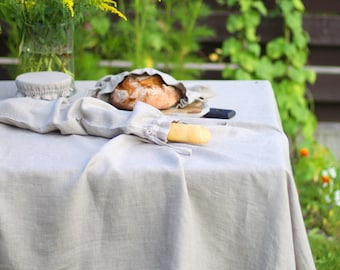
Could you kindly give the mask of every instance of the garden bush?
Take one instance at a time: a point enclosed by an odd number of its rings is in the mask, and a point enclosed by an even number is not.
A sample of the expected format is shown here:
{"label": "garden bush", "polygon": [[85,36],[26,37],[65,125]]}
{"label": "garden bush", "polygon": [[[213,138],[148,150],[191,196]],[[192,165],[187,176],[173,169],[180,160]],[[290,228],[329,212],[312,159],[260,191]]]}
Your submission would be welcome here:
{"label": "garden bush", "polygon": [[[336,269],[334,268],[325,268],[331,265],[340,265],[336,246],[340,244],[340,165],[330,150],[319,143],[315,138],[315,133],[317,122],[313,109],[313,102],[308,90],[308,84],[314,84],[317,75],[312,71],[305,68],[308,57],[308,47],[309,37],[303,28],[304,4],[299,0],[285,0],[277,1],[274,10],[268,10],[261,0],[248,1],[244,0],[219,0],[220,5],[228,9],[238,10],[226,19],[226,29],[231,35],[222,45],[220,58],[228,64],[221,75],[226,79],[247,80],[269,80],[272,85],[276,98],[284,130],[290,141],[293,170],[298,189],[306,227],[310,233],[311,245],[318,269]],[[260,40],[256,33],[263,17],[282,19],[282,34],[266,43],[264,50],[260,45]],[[319,246],[321,241],[330,250],[320,253]],[[329,260],[334,260],[329,264],[324,262]]]}

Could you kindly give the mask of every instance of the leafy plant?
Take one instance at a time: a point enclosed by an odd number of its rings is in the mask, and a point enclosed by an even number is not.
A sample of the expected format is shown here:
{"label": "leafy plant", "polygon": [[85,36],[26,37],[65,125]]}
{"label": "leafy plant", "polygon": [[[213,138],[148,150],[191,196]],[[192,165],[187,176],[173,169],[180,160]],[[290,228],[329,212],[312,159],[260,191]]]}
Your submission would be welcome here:
{"label": "leafy plant", "polygon": [[[160,2],[153,0],[133,0],[127,5],[123,4],[122,8],[131,14],[129,21],[123,24],[118,22],[112,30],[113,34],[109,41],[116,45],[113,54],[116,58],[128,60],[132,63],[132,68],[143,67],[151,67],[154,65],[153,60],[159,56],[160,51],[164,44],[162,38],[161,29],[158,20],[159,16],[157,11],[160,7]],[[110,54],[109,59],[113,56]]]}
{"label": "leafy plant", "polygon": [[118,10],[116,1],[108,0],[51,0],[47,1],[43,0],[3,0],[0,4],[0,18],[6,21],[15,20],[19,25],[28,24],[36,24],[38,23],[46,25],[65,23],[66,24],[80,22],[85,14],[91,11],[96,10],[113,13],[126,20],[126,16]]}
{"label": "leafy plant", "polygon": [[125,15],[117,9],[117,2],[110,0],[52,0],[48,1],[36,0],[26,0],[22,1],[14,0],[3,0],[0,4],[0,18],[8,23],[12,26],[11,41],[15,41],[15,48],[20,58],[19,73],[37,71],[61,71],[67,73],[74,78],[73,55],[73,31],[74,25],[78,26],[85,16],[94,11],[101,11],[113,13],[126,20]]}
{"label": "leafy plant", "polygon": [[[227,66],[223,72],[222,76],[226,78],[243,79],[259,79],[270,80],[276,95],[282,121],[284,126],[284,130],[292,141],[292,145],[296,146],[297,141],[301,136],[310,141],[314,138],[314,132],[316,125],[316,119],[310,108],[310,101],[306,99],[306,83],[315,83],[316,76],[314,72],[304,68],[308,54],[308,36],[302,27],[302,20],[303,6],[300,0],[293,1],[285,0],[277,2],[276,9],[269,14],[267,9],[264,5],[261,0],[252,1],[242,0],[226,0],[228,7],[239,7],[239,13],[230,15],[227,22],[227,29],[233,36],[229,38],[223,43],[222,52],[223,56],[228,57],[230,63],[240,65],[235,69]],[[282,15],[283,22],[283,30],[282,35],[270,41],[266,45],[265,50],[262,50],[257,34],[257,28],[261,22],[261,16],[276,17]],[[219,0],[220,3],[226,2]]]}
{"label": "leafy plant", "polygon": [[106,67],[100,66],[101,57],[100,53],[102,45],[106,38],[110,33],[111,22],[109,16],[103,16],[97,12],[92,12],[92,13],[84,17],[84,25],[78,25],[74,33],[75,63],[76,78],[79,80],[96,80],[106,75],[111,71]]}
{"label": "leafy plant", "polygon": [[123,59],[132,62],[132,68],[151,67],[157,67],[169,73],[178,79],[190,79],[198,76],[198,70],[188,70],[185,65],[189,62],[197,62],[202,61],[198,54],[200,48],[199,43],[199,39],[213,35],[212,29],[202,25],[200,19],[205,18],[210,12],[208,6],[204,4],[203,0],[192,1],[186,0],[182,1],[176,0],[171,0],[163,1],[162,4],[152,0],[133,0],[129,5],[122,4],[121,7],[124,13],[130,14],[128,22],[118,22],[112,29],[112,34],[107,40],[110,44],[114,44],[114,49],[103,54],[108,59]]}
{"label": "leafy plant", "polygon": [[309,232],[309,241],[313,249],[313,256],[318,270],[326,270],[337,269],[339,265],[340,243],[340,239],[331,239],[325,235],[317,228],[314,229]]}
{"label": "leafy plant", "polygon": [[189,71],[185,64],[189,62],[194,63],[203,62],[202,58],[198,55],[199,49],[200,51],[199,41],[203,38],[209,37],[214,35],[214,31],[201,23],[202,19],[207,17],[211,12],[207,5],[201,0],[192,1],[186,0],[181,1],[175,0],[164,1],[165,8],[164,11],[165,13],[162,17],[161,23],[164,34],[164,39],[167,45],[163,48],[162,52],[165,65],[164,70],[172,73],[175,78],[182,79],[190,79],[198,76],[199,74],[198,70],[190,69]]}
{"label": "leafy plant", "polygon": [[[308,55],[308,46],[309,38],[307,33],[303,30],[302,23],[304,6],[301,0],[286,0],[276,1],[276,7],[269,12],[261,0],[250,1],[246,0],[218,0],[220,4],[236,11],[227,18],[226,29],[232,35],[223,42],[221,53],[221,57],[233,65],[227,65],[222,74],[223,78],[242,80],[269,80],[274,90],[284,130],[290,140],[292,164],[293,162],[294,175],[298,185],[307,227],[310,229],[316,226],[326,234],[333,235],[339,228],[339,200],[337,195],[340,191],[339,163],[329,150],[316,141],[314,134],[317,123],[313,110],[313,101],[310,96],[306,85],[316,82],[316,73],[305,68]],[[260,39],[257,35],[257,29],[263,17],[282,20],[282,34],[266,43],[265,47],[261,46]],[[334,172],[331,176],[330,172]]]}
{"label": "leafy plant", "polygon": [[294,165],[295,173],[295,179],[297,180],[299,192],[301,200],[302,209],[305,219],[305,224],[308,229],[317,228],[323,232],[326,236],[335,236],[340,242],[340,183],[339,179],[340,171],[340,165],[331,152],[320,144],[315,143],[309,147],[304,147],[300,149],[300,158],[296,160]]}

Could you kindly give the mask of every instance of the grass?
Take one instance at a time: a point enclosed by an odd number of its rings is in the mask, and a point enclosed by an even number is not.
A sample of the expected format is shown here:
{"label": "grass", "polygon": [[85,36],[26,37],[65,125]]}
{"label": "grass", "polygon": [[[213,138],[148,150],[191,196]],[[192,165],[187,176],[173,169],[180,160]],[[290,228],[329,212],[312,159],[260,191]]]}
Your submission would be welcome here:
{"label": "grass", "polygon": [[331,237],[327,236],[321,232],[316,228],[309,232],[308,236],[314,259],[317,270],[336,270],[340,269],[340,239],[335,237]]}

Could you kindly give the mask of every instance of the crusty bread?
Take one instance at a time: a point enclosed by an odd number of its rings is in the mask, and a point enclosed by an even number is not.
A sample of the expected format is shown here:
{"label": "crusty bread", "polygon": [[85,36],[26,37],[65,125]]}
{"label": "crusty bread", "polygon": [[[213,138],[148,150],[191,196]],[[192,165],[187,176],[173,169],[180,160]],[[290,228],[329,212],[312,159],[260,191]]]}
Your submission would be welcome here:
{"label": "crusty bread", "polygon": [[167,138],[169,141],[176,142],[195,144],[205,144],[209,142],[211,138],[211,134],[209,130],[205,127],[200,125],[187,124],[181,123],[176,123],[174,122],[170,124],[169,134],[168,132]]}
{"label": "crusty bread", "polygon": [[118,85],[110,95],[110,103],[119,109],[132,110],[134,106],[137,101],[141,101],[151,105],[159,109],[167,109],[174,106],[178,103],[182,96],[180,90],[172,86],[167,85],[163,82],[162,78],[158,75],[144,76],[146,75],[129,75]]}

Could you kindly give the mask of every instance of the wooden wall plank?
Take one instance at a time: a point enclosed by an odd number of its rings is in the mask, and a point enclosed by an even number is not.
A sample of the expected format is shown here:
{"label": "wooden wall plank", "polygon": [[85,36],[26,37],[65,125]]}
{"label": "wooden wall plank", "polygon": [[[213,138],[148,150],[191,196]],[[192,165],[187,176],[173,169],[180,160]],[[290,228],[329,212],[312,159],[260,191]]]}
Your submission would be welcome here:
{"label": "wooden wall plank", "polygon": [[340,47],[332,46],[311,46],[310,44],[309,48],[309,52],[308,65],[313,65],[332,66],[340,66]]}
{"label": "wooden wall plank", "polygon": [[336,46],[340,46],[340,16],[330,15],[308,15],[308,14],[304,16],[303,22],[303,26],[306,32],[308,32],[310,36],[310,45]]}
{"label": "wooden wall plank", "polygon": [[340,74],[318,74],[317,77],[315,84],[309,86],[309,87],[312,92],[314,99],[318,102],[324,102],[322,103],[330,102],[330,103],[334,102],[338,102],[340,107]]}
{"label": "wooden wall plank", "polygon": [[340,104],[335,102],[331,103],[327,102],[325,103],[321,102],[317,102],[315,105],[315,109],[314,112],[319,122],[340,122]]}
{"label": "wooden wall plank", "polygon": [[336,0],[305,0],[301,1],[303,2],[305,6],[306,12],[325,13],[340,13],[340,1]]}

